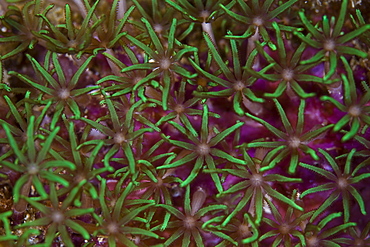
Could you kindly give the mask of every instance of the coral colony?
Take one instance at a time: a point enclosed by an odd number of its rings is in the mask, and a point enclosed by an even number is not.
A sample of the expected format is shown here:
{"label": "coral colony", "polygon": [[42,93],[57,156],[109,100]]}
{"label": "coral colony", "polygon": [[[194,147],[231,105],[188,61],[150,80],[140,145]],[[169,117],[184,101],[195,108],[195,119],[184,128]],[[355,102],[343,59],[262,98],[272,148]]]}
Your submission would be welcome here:
{"label": "coral colony", "polygon": [[0,93],[0,246],[110,246],[218,246],[286,246],[303,247],[370,246],[370,60],[370,5],[368,1],[230,0],[57,0],[1,0],[0,5]]}

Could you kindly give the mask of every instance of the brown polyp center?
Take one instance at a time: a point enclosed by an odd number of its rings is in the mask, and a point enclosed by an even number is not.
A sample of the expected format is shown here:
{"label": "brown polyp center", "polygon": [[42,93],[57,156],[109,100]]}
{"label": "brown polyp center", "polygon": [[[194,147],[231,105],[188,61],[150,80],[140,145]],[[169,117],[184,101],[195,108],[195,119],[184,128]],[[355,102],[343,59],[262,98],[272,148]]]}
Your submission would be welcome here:
{"label": "brown polyp center", "polygon": [[36,164],[32,163],[31,163],[27,166],[27,170],[30,175],[35,175],[39,172],[39,168]]}
{"label": "brown polyp center", "polygon": [[241,238],[245,238],[251,236],[251,232],[248,225],[244,224],[243,224],[241,225],[240,225],[238,230]]}
{"label": "brown polyp center", "polygon": [[110,234],[115,234],[119,232],[119,226],[116,224],[118,223],[112,222],[108,224],[106,228],[107,228],[107,232]]}
{"label": "brown polyp center", "polygon": [[263,25],[264,23],[263,17],[262,19],[260,16],[258,16],[254,18],[253,21],[253,25],[257,26],[258,27]]}
{"label": "brown polyp center", "polygon": [[289,234],[290,230],[290,226],[289,225],[284,223],[285,224],[280,225],[279,229],[280,233],[284,235]]}
{"label": "brown polyp center", "polygon": [[74,179],[76,183],[78,183],[84,180],[85,178],[86,180],[86,177],[84,173],[82,172],[78,174],[77,175]]}
{"label": "brown polyp center", "polygon": [[165,58],[161,60],[159,64],[160,64],[160,68],[163,70],[168,70],[170,68],[171,64],[171,62],[169,58]]}
{"label": "brown polyp center", "polygon": [[181,104],[177,104],[174,109],[178,114],[184,112],[185,109],[183,105]]}
{"label": "brown polyp center", "polygon": [[361,107],[357,106],[358,105],[354,105],[350,107],[348,111],[348,114],[352,116],[353,117],[359,117],[361,114]]}
{"label": "brown polyp center", "polygon": [[318,240],[317,236],[314,235],[306,238],[307,246],[310,247],[318,247],[319,245],[319,238]]}
{"label": "brown polyp center", "polygon": [[239,81],[237,81],[234,85],[234,90],[237,91],[241,91],[245,88],[245,84],[243,82]]}
{"label": "brown polyp center", "polygon": [[118,144],[120,144],[126,141],[125,135],[122,133],[117,133],[113,136],[115,137],[113,138],[115,143]]}
{"label": "brown polyp center", "polygon": [[250,179],[252,184],[254,187],[258,187],[262,185],[261,184],[263,183],[263,178],[261,174],[253,174]]}
{"label": "brown polyp center", "polygon": [[203,20],[205,22],[207,18],[208,18],[210,14],[209,11],[205,10],[204,10],[200,12],[200,16]]}
{"label": "brown polyp center", "polygon": [[334,50],[336,45],[334,40],[330,39],[329,39],[325,41],[323,47],[326,51],[332,51]]}
{"label": "brown polyp center", "polygon": [[294,71],[291,69],[284,69],[282,72],[282,76],[283,80],[287,81],[291,81],[293,79],[294,75]]}
{"label": "brown polyp center", "polygon": [[301,141],[298,137],[294,136],[292,137],[291,137],[289,141],[289,145],[292,149],[296,149],[300,146],[301,142]]}
{"label": "brown polyp center", "polygon": [[154,26],[153,27],[155,32],[159,34],[160,32],[161,34],[163,30],[163,26],[160,24],[154,24]]}
{"label": "brown polyp center", "polygon": [[58,92],[58,96],[61,100],[65,100],[69,98],[70,96],[70,92],[67,88],[63,88]]}
{"label": "brown polyp center", "polygon": [[72,39],[73,40],[69,40],[67,44],[68,47],[75,49],[78,47],[78,42],[76,40]]}
{"label": "brown polyp center", "polygon": [[201,144],[199,144],[198,149],[198,153],[201,155],[207,155],[209,153],[210,149],[208,145],[209,144],[203,143]]}
{"label": "brown polyp center", "polygon": [[365,247],[366,246],[364,240],[360,238],[356,238],[354,241],[354,246],[359,247]]}
{"label": "brown polyp center", "polygon": [[196,222],[195,218],[191,216],[187,216],[184,220],[184,227],[188,229],[194,228],[196,223]]}
{"label": "brown polyp center", "polygon": [[161,187],[163,184],[163,179],[159,177],[156,179],[158,180],[157,183],[157,187]]}
{"label": "brown polyp center", "polygon": [[53,222],[59,224],[63,222],[64,221],[64,217],[63,213],[59,211],[56,211],[52,213],[51,218]]}
{"label": "brown polyp center", "polygon": [[346,189],[348,185],[348,182],[346,178],[342,177],[340,177],[337,182],[339,189]]}
{"label": "brown polyp center", "polygon": [[134,85],[135,85],[143,78],[141,77],[134,77],[133,80],[132,80]]}

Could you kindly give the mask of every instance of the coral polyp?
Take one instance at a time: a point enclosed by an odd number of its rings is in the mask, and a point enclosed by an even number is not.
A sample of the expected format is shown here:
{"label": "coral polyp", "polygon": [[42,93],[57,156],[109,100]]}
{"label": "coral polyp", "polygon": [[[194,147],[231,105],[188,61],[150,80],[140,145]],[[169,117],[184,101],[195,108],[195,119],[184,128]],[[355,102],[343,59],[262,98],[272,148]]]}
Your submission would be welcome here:
{"label": "coral polyp", "polygon": [[140,246],[207,246],[211,247],[246,246],[370,246],[370,193],[367,185],[370,181],[370,18],[368,1],[296,0],[58,0],[0,0],[0,246],[83,246],[87,247]]}

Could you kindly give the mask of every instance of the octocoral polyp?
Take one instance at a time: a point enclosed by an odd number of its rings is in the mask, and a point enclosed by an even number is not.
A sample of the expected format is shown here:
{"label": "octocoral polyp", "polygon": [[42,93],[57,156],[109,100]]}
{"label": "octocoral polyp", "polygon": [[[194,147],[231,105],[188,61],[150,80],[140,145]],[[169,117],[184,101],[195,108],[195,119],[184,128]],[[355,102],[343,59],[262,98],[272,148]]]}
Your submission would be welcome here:
{"label": "octocoral polyp", "polygon": [[0,246],[234,246],[364,246],[369,244],[369,219],[370,202],[367,184],[370,180],[369,83],[370,19],[366,1],[352,1],[242,0],[111,0],[58,1],[46,0],[9,0],[0,2],[0,232]]}

